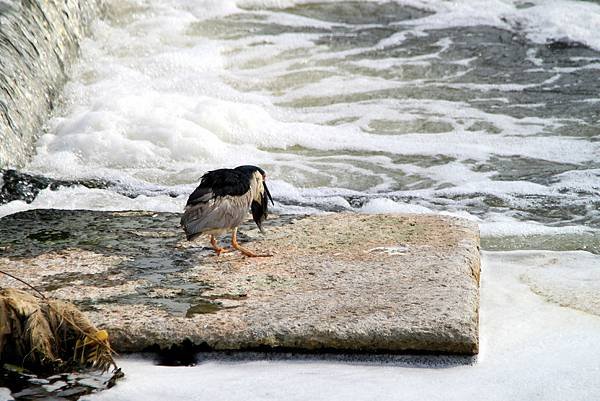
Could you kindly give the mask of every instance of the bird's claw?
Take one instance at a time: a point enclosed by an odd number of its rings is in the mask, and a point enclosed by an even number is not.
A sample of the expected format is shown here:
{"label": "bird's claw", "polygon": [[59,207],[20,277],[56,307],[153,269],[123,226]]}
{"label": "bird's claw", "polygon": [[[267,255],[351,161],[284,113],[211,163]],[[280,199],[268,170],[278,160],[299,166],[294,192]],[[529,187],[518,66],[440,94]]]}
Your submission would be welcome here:
{"label": "bird's claw", "polygon": [[225,248],[218,248],[220,249],[215,249],[217,256],[219,256],[223,253],[227,253],[232,251],[231,249]]}
{"label": "bird's claw", "polygon": [[241,247],[237,249],[243,254],[248,257],[271,257],[274,255],[270,254],[257,254],[244,248],[240,249]]}

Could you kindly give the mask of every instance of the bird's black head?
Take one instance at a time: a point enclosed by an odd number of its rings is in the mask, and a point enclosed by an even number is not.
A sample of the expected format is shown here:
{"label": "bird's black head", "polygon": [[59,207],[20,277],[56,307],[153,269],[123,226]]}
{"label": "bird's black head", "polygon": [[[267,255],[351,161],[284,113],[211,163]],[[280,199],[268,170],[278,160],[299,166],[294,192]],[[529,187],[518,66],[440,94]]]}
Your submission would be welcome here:
{"label": "bird's black head", "polygon": [[259,171],[264,178],[266,175],[265,171],[259,167],[251,165],[242,165],[244,166],[239,166],[234,169],[235,170],[241,172],[245,174],[251,175],[255,172]]}
{"label": "bird's black head", "polygon": [[245,165],[234,168],[239,171],[251,177],[257,172],[262,176],[262,188],[259,188],[259,192],[251,204],[251,210],[253,219],[261,231],[263,231],[262,222],[268,217],[268,201],[270,200],[273,205],[274,203],[271,195],[266,184],[266,174],[264,170],[256,166],[249,165]]}

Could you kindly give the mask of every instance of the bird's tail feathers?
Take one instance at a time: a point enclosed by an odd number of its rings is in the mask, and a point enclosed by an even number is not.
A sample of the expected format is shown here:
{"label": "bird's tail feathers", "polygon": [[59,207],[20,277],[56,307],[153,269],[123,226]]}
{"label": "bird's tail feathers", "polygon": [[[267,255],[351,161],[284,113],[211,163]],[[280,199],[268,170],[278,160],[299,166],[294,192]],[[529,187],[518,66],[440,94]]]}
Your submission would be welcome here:
{"label": "bird's tail feathers", "polygon": [[[199,237],[202,233],[188,233],[186,229],[186,237],[187,241],[192,241]],[[185,226],[184,229],[185,231]]]}
{"label": "bird's tail feathers", "polygon": [[185,232],[187,241],[192,241],[202,234],[202,223],[201,219],[198,219],[196,214],[193,208],[188,208],[184,213],[181,219],[180,223]]}

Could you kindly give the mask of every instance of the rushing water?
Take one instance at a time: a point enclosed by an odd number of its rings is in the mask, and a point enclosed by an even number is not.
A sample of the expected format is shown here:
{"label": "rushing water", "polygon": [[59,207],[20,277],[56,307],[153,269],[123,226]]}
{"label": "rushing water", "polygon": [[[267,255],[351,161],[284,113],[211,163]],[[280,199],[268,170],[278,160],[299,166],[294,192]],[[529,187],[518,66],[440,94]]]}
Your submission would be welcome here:
{"label": "rushing water", "polygon": [[37,144],[37,151],[24,171],[60,180],[100,180],[111,184],[91,188],[81,185],[43,190],[31,204],[17,200],[0,207],[0,215],[34,207],[179,211],[200,177],[208,169],[254,163],[267,170],[278,213],[315,213],[327,211],[450,213],[479,221],[485,250],[512,250],[589,251],[547,255],[548,264],[534,254],[515,254],[522,267],[522,278],[536,293],[555,303],[599,315],[597,255],[600,247],[600,5],[596,2],[557,0],[468,1],[414,0],[387,2],[350,1],[306,2],[294,1],[142,0],[111,1],[109,17],[96,23],[92,37],[82,44],[82,57],[64,91],[60,105]]}

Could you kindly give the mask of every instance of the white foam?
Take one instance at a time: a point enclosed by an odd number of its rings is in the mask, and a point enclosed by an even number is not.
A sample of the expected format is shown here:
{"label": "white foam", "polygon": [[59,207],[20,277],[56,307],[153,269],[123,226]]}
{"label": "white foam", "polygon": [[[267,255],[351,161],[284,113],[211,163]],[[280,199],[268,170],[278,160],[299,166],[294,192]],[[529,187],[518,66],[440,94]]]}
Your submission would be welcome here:
{"label": "white foam", "polygon": [[562,0],[543,1],[537,0],[535,6],[521,10],[517,13],[517,18],[521,17],[526,23],[525,27],[531,40],[540,43],[544,43],[550,39],[560,39],[565,38],[585,44],[600,51],[600,32],[598,28],[600,24],[600,5],[589,2]]}
{"label": "white foam", "polygon": [[413,204],[407,204],[399,203],[387,198],[377,198],[368,201],[365,205],[361,207],[359,211],[362,213],[366,213],[383,214],[390,213],[394,214],[409,213],[424,214],[433,213],[432,210],[422,206]]}
{"label": "white foam", "polygon": [[14,401],[14,399],[11,395],[11,392],[6,388],[0,388],[0,401]]}
{"label": "white foam", "polygon": [[579,250],[578,252],[530,252],[525,254],[530,264],[531,268],[521,275],[521,280],[528,284],[532,290],[550,302],[580,310],[600,316],[600,299],[597,295],[600,291],[600,256]]}
{"label": "white foam", "polygon": [[239,7],[244,5],[235,1],[221,0],[196,0],[192,2],[185,0],[170,0],[169,3],[176,5],[177,8],[185,9],[199,19],[205,19],[219,17],[236,13],[237,13],[243,10]]}
{"label": "white foam", "polygon": [[537,49],[529,49],[527,52],[527,56],[526,60],[530,61],[534,66],[541,67],[543,64],[543,59],[536,57],[537,53]]}
{"label": "white foam", "polygon": [[30,205],[23,201],[18,200],[12,201],[0,206],[0,218],[9,215],[23,211],[24,211],[36,208]]}
{"label": "white foam", "polygon": [[600,24],[600,5],[589,2],[580,2],[568,0],[533,0],[528,2],[533,6],[518,8],[520,1],[493,0],[474,0],[449,2],[425,0],[419,1],[406,1],[398,0],[398,2],[436,11],[433,15],[418,19],[398,23],[411,26],[415,29],[423,31],[437,29],[485,25],[525,32],[530,40],[543,44],[549,40],[566,38],[583,43],[595,49],[600,49],[600,33],[597,28]]}
{"label": "white foam", "polygon": [[524,221],[509,216],[492,213],[485,220],[480,223],[480,233],[482,237],[487,238],[498,237],[515,236],[548,235],[578,235],[597,232],[597,230],[581,225],[567,225],[555,227],[546,225],[533,221]]}
{"label": "white foam", "polygon": [[575,170],[562,173],[556,176],[560,181],[552,186],[557,190],[560,190],[566,188],[576,191],[587,192],[599,196],[600,194],[600,169],[586,169],[584,170]]}
{"label": "white foam", "polygon": [[22,201],[13,201],[0,206],[0,217],[22,211],[34,209],[99,210],[108,210],[112,211],[125,210],[145,210],[161,212],[182,212],[185,202],[184,197],[173,198],[166,195],[152,196],[140,195],[133,199],[115,192],[99,189],[91,189],[83,187],[70,187],[57,190],[46,189],[41,191],[32,203],[28,204]]}

